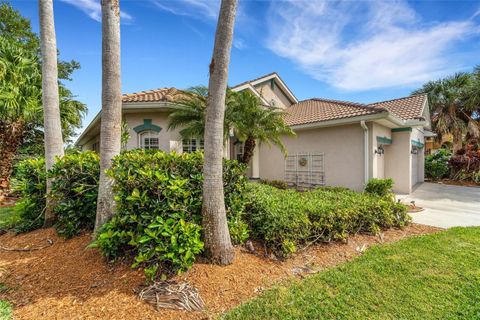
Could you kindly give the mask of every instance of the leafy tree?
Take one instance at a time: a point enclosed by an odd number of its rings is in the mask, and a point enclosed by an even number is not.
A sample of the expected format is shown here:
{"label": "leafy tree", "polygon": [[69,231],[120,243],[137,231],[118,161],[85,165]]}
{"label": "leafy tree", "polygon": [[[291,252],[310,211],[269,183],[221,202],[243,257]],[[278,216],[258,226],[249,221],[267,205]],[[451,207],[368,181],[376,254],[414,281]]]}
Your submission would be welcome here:
{"label": "leafy tree", "polygon": [[245,143],[244,148],[244,152],[242,162],[248,164],[252,158],[257,142],[262,143],[272,143],[280,148],[285,155],[287,151],[281,140],[281,136],[286,135],[296,135],[293,131],[284,121],[284,112],[277,108],[262,106],[259,98],[249,91],[244,91],[236,94],[235,98],[234,109],[231,113],[231,122],[233,125],[234,131],[239,140]]}
{"label": "leafy tree", "polygon": [[[208,88],[204,86],[195,86],[183,92],[183,96],[177,100],[177,104],[173,107],[174,109],[169,116],[168,130],[180,129],[179,133],[184,138],[192,138],[203,137],[205,133],[205,118],[208,93]],[[224,140],[226,140],[228,136],[232,118],[231,115],[234,109],[236,93],[227,89],[225,106],[224,129]]]}
{"label": "leafy tree", "polygon": [[[41,61],[39,37],[32,32],[29,20],[23,17],[7,3],[0,3],[0,10],[0,163],[0,181],[7,179],[11,174],[13,159],[28,156],[43,154],[43,126]],[[84,104],[74,99],[73,93],[60,82],[59,87],[61,122],[64,141],[69,141],[75,130],[81,127],[81,120],[87,109]],[[73,71],[80,67],[76,61],[66,62],[59,61],[59,79],[69,80]]]}
{"label": "leafy tree", "polygon": [[[236,136],[239,140],[245,143],[244,154],[241,162],[248,164],[252,156],[257,143],[271,143],[277,146],[286,154],[285,148],[280,138],[283,135],[295,135],[289,126],[285,124],[283,117],[286,114],[278,108],[263,106],[259,98],[249,91],[244,91],[238,93],[227,89],[226,98],[224,124],[224,141],[228,138],[229,130],[233,129]],[[208,89],[202,86],[198,86],[190,89],[186,92],[184,98],[180,99],[178,105],[174,106],[174,111],[169,114],[169,130],[180,128],[179,134],[184,138],[201,137],[205,134],[205,114]]]}
{"label": "leafy tree", "polygon": [[480,94],[480,73],[478,67],[474,73],[459,73],[439,80],[427,82],[423,87],[415,91],[414,94],[424,93],[428,93],[428,97],[433,129],[437,134],[437,138],[440,142],[445,135],[452,135],[453,139],[453,149],[455,151],[461,148],[464,140],[471,138],[478,138],[480,135],[480,127],[478,122]]}

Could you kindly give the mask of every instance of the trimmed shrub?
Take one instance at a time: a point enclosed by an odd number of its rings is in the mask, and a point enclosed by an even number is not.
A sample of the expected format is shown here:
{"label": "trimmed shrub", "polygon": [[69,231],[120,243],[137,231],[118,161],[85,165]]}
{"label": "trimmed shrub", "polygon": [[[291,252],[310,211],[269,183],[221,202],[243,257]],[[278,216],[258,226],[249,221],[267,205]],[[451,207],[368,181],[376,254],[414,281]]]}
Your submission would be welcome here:
{"label": "trimmed shrub", "polygon": [[365,188],[365,192],[371,194],[378,195],[376,196],[384,197],[392,195],[393,180],[391,179],[383,179],[373,178],[368,181],[368,182]]}
{"label": "trimmed shrub", "polygon": [[397,203],[390,197],[382,197],[366,193],[358,193],[344,188],[319,188],[314,190],[301,192],[293,190],[282,190],[262,184],[250,183],[247,188],[248,199],[246,207],[246,217],[251,228],[253,236],[264,241],[277,255],[286,256],[296,251],[298,246],[313,242],[337,240],[344,240],[350,235],[360,232],[376,233],[383,229],[393,227],[402,227],[408,223],[410,219],[405,206]]}
{"label": "trimmed shrub", "polygon": [[443,178],[448,177],[450,170],[449,161],[451,157],[451,152],[445,149],[439,149],[435,154],[427,155],[425,158],[425,173],[426,177],[434,180],[438,180]]}
{"label": "trimmed shrub", "polygon": [[56,218],[55,227],[59,235],[69,238],[79,234],[83,230],[93,230],[95,221],[99,174],[99,156],[93,151],[80,152],[76,151],[57,160],[49,174],[53,179],[50,197],[55,202],[54,211]]}
{"label": "trimmed shrub", "polygon": [[[160,274],[185,271],[193,264],[196,255],[203,251],[201,232],[202,187],[203,181],[203,153],[179,154],[148,150],[135,150],[123,153],[115,158],[108,175],[115,180],[114,189],[117,206],[117,213],[113,219],[102,228],[95,245],[99,247],[107,258],[112,259],[127,254],[135,256],[133,267],[143,266],[147,277],[152,278]],[[229,223],[235,242],[244,241],[248,233],[241,221],[244,210],[244,192],[246,179],[243,174],[245,166],[235,161],[224,161],[224,179],[225,201]]]}
{"label": "trimmed shrub", "polygon": [[17,202],[15,210],[18,210],[21,220],[15,227],[17,232],[27,232],[41,227],[44,222],[44,216],[46,204],[46,175],[45,162],[43,158],[34,158],[20,161],[16,166],[14,179],[12,179],[12,187],[14,191],[19,192],[21,196],[21,200]]}

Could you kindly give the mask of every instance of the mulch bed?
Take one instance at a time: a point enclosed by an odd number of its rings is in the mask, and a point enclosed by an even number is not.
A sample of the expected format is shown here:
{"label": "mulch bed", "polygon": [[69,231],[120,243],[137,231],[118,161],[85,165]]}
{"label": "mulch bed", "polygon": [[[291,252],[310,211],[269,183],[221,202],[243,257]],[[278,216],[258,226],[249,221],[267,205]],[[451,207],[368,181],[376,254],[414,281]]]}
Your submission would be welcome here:
{"label": "mulch bed", "polygon": [[463,181],[447,179],[444,179],[440,180],[428,180],[427,182],[435,183],[439,184],[452,185],[460,186],[473,187],[480,187],[480,184],[478,184],[472,181]]}
{"label": "mulch bed", "polygon": [[[59,238],[53,229],[44,229],[21,235],[6,234],[0,237],[2,247],[15,247],[22,248],[43,246],[49,238],[53,244],[40,250],[21,252],[0,250],[0,283],[5,283],[7,290],[0,288],[0,299],[8,299],[14,306],[14,319],[21,319],[208,319],[212,318],[261,293],[264,289],[289,277],[304,276],[308,273],[320,271],[351,259],[361,254],[367,247],[385,242],[393,242],[411,236],[435,232],[442,229],[414,224],[400,230],[387,230],[381,236],[359,235],[351,237],[347,243],[334,243],[309,247],[286,261],[278,261],[249,253],[244,248],[236,248],[236,259],[232,265],[222,267],[199,262],[187,273],[177,277],[176,281],[186,281],[197,288],[206,305],[206,310],[202,312],[190,312],[171,310],[156,311],[153,307],[137,298],[138,289],[144,284],[143,271],[133,270],[125,263],[107,264],[96,249],[86,249],[91,240],[91,234],[86,234],[70,240]],[[259,247],[258,252],[263,253],[263,249]]]}

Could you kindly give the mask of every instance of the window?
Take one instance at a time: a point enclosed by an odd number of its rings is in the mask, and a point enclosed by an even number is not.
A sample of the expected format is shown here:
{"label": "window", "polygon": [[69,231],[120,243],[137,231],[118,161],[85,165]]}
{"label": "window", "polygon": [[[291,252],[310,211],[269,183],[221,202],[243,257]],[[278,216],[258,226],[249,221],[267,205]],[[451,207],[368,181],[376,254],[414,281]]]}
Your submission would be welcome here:
{"label": "window", "polygon": [[183,139],[182,142],[182,149],[184,153],[189,153],[194,152],[198,150],[203,150],[204,148],[204,140],[202,139]]}
{"label": "window", "polygon": [[158,133],[151,131],[146,131],[140,134],[140,148],[145,149],[159,149],[159,142]]}
{"label": "window", "polygon": [[92,144],[92,148],[91,150],[97,153],[101,152],[100,151],[100,143],[98,142],[96,142]]}
{"label": "window", "polygon": [[236,158],[238,161],[242,161],[243,157],[244,149],[244,143],[239,141],[236,145],[235,143],[235,148]]}

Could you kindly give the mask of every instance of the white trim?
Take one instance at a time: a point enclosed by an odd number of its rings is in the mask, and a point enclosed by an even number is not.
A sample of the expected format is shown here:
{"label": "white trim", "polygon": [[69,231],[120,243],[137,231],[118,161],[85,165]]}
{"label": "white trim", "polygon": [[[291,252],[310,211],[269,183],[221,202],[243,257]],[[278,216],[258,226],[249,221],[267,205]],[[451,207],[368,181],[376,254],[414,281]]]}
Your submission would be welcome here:
{"label": "white trim", "polygon": [[369,154],[369,142],[368,144],[369,138],[369,130],[364,120],[363,120],[359,122],[364,132],[364,178],[365,186],[367,185],[369,178],[369,167],[370,163]]}
{"label": "white trim", "polygon": [[267,81],[274,78],[274,79],[278,81],[278,83],[283,91],[287,94],[290,100],[293,101],[293,104],[298,103],[297,99],[278,75],[277,73],[274,73],[270,75],[250,82],[253,86],[254,86],[265,81]]}
{"label": "white trim", "polygon": [[261,99],[264,104],[269,105],[269,103],[264,98],[250,83],[245,83],[247,84],[241,85],[242,86],[232,88],[232,91],[237,92],[239,92],[248,89],[252,91],[255,95]]}

